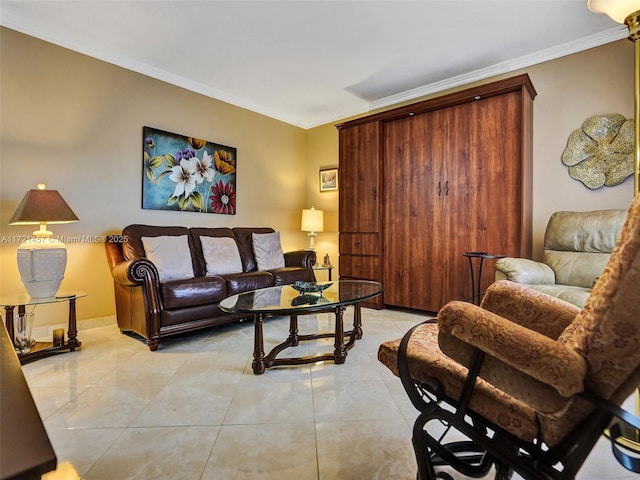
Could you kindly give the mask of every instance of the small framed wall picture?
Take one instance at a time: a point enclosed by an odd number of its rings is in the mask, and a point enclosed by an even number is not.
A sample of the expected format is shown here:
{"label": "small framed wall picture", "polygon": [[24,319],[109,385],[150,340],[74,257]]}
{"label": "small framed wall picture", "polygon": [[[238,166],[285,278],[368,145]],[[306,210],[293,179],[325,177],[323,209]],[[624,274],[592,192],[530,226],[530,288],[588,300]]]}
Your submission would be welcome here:
{"label": "small framed wall picture", "polygon": [[319,169],[319,186],[320,192],[330,191],[334,191],[338,190],[338,168],[332,167],[333,168]]}

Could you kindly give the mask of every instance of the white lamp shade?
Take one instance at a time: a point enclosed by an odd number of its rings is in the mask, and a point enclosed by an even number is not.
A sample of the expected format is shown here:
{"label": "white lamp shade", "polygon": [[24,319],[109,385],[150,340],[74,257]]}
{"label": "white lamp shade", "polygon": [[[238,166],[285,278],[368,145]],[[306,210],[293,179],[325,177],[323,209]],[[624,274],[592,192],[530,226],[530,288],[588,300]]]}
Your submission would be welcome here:
{"label": "white lamp shade", "polygon": [[302,231],[313,232],[323,232],[323,219],[324,215],[322,210],[317,210],[313,207],[310,209],[303,209],[302,213],[301,228]]}
{"label": "white lamp shade", "polygon": [[22,243],[17,250],[17,262],[21,279],[27,291],[32,298],[43,298],[55,296],[63,279],[67,261],[67,252],[64,244],[53,239],[38,239]]}
{"label": "white lamp shade", "polygon": [[587,4],[589,9],[594,13],[605,14],[618,23],[624,24],[626,17],[640,10],[640,0],[588,0]]}

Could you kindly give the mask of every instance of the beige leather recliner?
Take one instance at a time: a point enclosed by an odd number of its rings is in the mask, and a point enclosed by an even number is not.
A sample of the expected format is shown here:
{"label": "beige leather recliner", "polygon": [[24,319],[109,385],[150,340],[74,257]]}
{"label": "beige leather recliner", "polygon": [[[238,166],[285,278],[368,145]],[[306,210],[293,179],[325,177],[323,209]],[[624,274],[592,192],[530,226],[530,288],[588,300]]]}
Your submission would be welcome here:
{"label": "beige leather recliner", "polygon": [[544,250],[542,262],[521,258],[508,257],[500,259],[496,262],[495,280],[505,279],[522,284],[569,302],[582,308],[590,294],[593,285],[605,266],[624,222],[626,210],[619,209],[582,212],[561,211],[553,214],[548,222],[544,239]]}

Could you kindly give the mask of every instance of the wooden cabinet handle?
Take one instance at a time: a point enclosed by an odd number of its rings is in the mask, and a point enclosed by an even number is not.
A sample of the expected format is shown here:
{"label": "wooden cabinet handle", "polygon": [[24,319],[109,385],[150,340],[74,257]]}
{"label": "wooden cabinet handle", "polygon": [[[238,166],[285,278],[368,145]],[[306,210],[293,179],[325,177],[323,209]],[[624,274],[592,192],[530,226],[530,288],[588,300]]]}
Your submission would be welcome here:
{"label": "wooden cabinet handle", "polygon": [[361,268],[361,265],[357,263],[353,266],[355,266],[355,268]]}
{"label": "wooden cabinet handle", "polygon": [[362,244],[361,243],[360,241],[356,241],[355,243],[354,241],[354,246],[358,247]]}
{"label": "wooden cabinet handle", "polygon": [[446,180],[445,185],[445,196],[448,196],[449,189],[448,184],[448,180]]}
{"label": "wooden cabinet handle", "polygon": [[438,188],[437,192],[438,196],[441,196],[441,182],[439,179],[438,184]]}
{"label": "wooden cabinet handle", "polygon": [[377,198],[377,185],[374,185],[372,189],[373,199],[376,200]]}

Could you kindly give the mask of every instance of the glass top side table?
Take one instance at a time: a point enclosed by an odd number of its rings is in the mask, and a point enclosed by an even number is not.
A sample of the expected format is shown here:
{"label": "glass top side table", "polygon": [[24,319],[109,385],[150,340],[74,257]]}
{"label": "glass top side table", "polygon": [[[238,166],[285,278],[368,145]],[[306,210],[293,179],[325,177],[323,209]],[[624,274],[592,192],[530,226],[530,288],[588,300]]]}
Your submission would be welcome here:
{"label": "glass top side table", "polygon": [[17,306],[18,314],[24,314],[27,306],[34,306],[44,304],[67,302],[69,310],[68,321],[67,341],[63,340],[60,345],[54,345],[53,342],[36,342],[32,345],[30,353],[17,353],[21,364],[25,364],[49,356],[59,353],[69,351],[74,351],[81,348],[81,343],[77,338],[76,300],[87,296],[86,292],[70,292],[60,291],[55,297],[36,298],[32,298],[25,294],[21,295],[14,295],[0,296],[0,306],[3,306],[5,310],[5,325],[11,341],[15,346],[14,329],[14,311]]}
{"label": "glass top side table", "polygon": [[[487,259],[498,259],[505,258],[505,255],[501,254],[490,254],[487,252],[474,251],[462,253],[464,254],[462,255],[468,258],[470,270],[472,290],[472,294],[469,302],[479,305],[484,294],[481,290],[482,271],[484,262]],[[479,269],[478,267],[477,278],[474,274],[474,267],[472,259],[479,259]]]}

